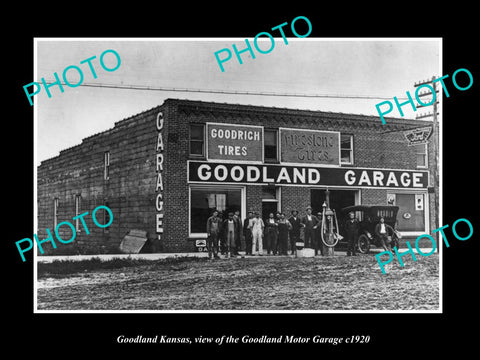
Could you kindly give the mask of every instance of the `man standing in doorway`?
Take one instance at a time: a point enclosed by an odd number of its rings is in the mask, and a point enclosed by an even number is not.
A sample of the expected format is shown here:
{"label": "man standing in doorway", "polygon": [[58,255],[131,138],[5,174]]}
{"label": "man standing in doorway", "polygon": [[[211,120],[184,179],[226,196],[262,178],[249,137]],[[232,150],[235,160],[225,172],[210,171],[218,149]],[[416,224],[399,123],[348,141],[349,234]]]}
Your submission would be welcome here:
{"label": "man standing in doorway", "polygon": [[292,210],[291,212],[292,216],[288,219],[292,227],[290,231],[290,237],[291,255],[295,254],[296,245],[297,244],[295,243],[300,241],[300,235],[301,221],[299,217],[298,216],[298,211],[296,210]]}
{"label": "man standing in doorway", "polygon": [[303,217],[301,222],[305,229],[304,235],[305,239],[304,241],[305,243],[305,248],[310,248],[315,247],[315,231],[319,225],[319,221],[317,217],[316,216],[312,214],[312,209],[309,205],[306,209],[306,216]]}

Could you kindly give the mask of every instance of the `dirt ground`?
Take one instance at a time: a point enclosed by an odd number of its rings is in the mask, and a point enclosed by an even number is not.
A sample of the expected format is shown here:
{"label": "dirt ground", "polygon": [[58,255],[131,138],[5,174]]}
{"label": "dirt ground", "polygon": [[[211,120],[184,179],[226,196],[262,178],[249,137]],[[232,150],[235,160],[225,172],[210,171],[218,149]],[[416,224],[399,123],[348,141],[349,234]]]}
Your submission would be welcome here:
{"label": "dirt ground", "polygon": [[427,257],[419,257],[416,262],[408,258],[404,267],[400,267],[396,259],[386,266],[386,275],[382,273],[374,256],[370,254],[353,257],[344,256],[307,258],[279,257],[267,256],[216,260],[198,259],[174,262],[154,261],[144,265],[108,270],[98,270],[56,277],[43,277],[38,280],[38,310],[260,310],[437,310],[439,306],[439,266],[437,253]]}

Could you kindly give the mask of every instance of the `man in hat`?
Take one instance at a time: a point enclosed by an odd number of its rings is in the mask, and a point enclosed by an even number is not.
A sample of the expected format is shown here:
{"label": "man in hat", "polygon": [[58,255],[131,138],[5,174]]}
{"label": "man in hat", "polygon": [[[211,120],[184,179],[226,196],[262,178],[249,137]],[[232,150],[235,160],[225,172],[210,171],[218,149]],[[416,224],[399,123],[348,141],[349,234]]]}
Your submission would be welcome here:
{"label": "man in hat", "polygon": [[245,239],[245,243],[246,249],[245,251],[246,255],[252,255],[252,225],[253,213],[254,212],[250,211],[248,213],[248,217],[244,220],[243,227],[243,234]]}
{"label": "man in hat", "polygon": [[292,227],[290,231],[290,235],[291,255],[295,254],[296,245],[297,244],[295,243],[300,241],[300,236],[301,220],[298,216],[298,211],[296,210],[292,210],[291,212],[291,216],[288,220],[290,223]]}
{"label": "man in hat", "polygon": [[345,223],[345,232],[347,243],[347,256],[356,255],[356,244],[358,236],[359,224],[358,220],[355,218],[355,214],[352,210],[349,214],[349,219]]}
{"label": "man in hat", "polygon": [[304,235],[305,239],[304,240],[306,249],[307,248],[312,248],[312,246],[315,246],[315,231],[319,225],[319,221],[317,217],[316,216],[312,214],[312,209],[309,205],[306,209],[306,215],[302,218],[301,222],[303,226],[305,229]]}

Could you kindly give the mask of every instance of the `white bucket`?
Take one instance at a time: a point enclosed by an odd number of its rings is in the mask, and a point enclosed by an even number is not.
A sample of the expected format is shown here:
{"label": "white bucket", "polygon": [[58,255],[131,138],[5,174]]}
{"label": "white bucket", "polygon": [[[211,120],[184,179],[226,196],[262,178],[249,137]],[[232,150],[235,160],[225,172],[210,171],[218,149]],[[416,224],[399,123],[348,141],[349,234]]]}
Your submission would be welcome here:
{"label": "white bucket", "polygon": [[314,257],[315,255],[315,250],[310,248],[304,248],[300,250],[297,249],[296,253],[296,257]]}

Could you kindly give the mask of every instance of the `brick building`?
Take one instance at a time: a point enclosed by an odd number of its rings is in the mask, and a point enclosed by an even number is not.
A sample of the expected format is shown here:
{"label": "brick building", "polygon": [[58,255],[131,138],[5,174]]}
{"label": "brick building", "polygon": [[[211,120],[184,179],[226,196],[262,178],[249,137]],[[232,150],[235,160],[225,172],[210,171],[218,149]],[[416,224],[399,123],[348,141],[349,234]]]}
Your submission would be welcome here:
{"label": "brick building", "polygon": [[[53,230],[61,221],[72,221],[73,217],[102,205],[108,206],[113,212],[113,225],[104,229],[95,226],[89,214],[84,218],[90,233],[86,233],[80,221],[73,221],[77,231],[76,240],[67,245],[61,244],[53,251],[44,245],[47,254],[118,253],[121,240],[129,230],[136,229],[146,231],[149,240],[143,251],[160,252],[179,252],[196,251],[196,240],[206,238],[205,223],[213,208],[226,212],[239,208],[244,219],[248,210],[257,210],[265,214],[278,209],[288,214],[294,208],[302,214],[307,205],[319,212],[325,199],[325,190],[329,188],[331,207],[336,209],[355,204],[378,205],[394,204],[400,207],[397,226],[404,238],[415,237],[434,229],[437,213],[435,201],[439,189],[434,188],[434,152],[431,144],[409,146],[404,135],[404,130],[431,126],[431,122],[390,118],[384,126],[378,117],[338,113],[171,99],[167,99],[162,105],[118,122],[111,129],[84,139],[81,144],[62,151],[58,156],[42,162],[38,169],[38,238],[47,238],[46,228]],[[71,238],[71,229],[59,226],[59,234],[65,239]],[[105,211],[101,220],[100,210],[96,216],[99,222],[107,223],[109,215]]]}

